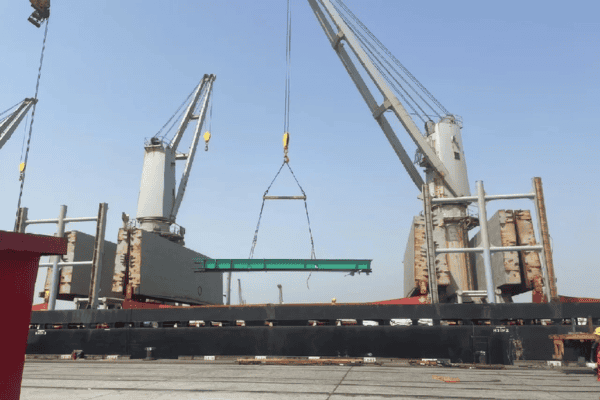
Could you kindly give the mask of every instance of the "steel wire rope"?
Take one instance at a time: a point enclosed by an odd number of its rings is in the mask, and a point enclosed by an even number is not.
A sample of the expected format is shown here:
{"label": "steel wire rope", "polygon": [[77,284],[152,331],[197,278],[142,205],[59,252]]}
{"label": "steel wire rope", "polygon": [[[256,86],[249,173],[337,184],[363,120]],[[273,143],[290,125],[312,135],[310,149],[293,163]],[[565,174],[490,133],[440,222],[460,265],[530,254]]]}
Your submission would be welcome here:
{"label": "steel wire rope", "polygon": [[343,2],[342,0],[334,0],[343,8],[364,30],[384,51],[394,62],[399,67],[403,70],[406,74],[423,92],[432,101],[447,115],[450,114],[440,102],[425,88],[417,78],[413,76],[410,72],[379,40],[360,20],[355,15]]}
{"label": "steel wire rope", "polygon": [[[249,256],[249,260],[253,258],[254,252],[256,246],[260,224],[264,208],[266,197],[270,189],[277,178],[286,164],[294,179],[301,191],[304,197],[304,203],[305,211],[307,218],[308,227],[311,246],[311,259],[316,259],[316,255],[314,247],[314,243],[307,204],[306,198],[306,194],[288,163],[284,161],[273,179],[264,193],[258,220]],[[312,274],[312,270],[307,279],[307,287],[310,289],[308,285],[308,281]]]}
{"label": "steel wire rope", "polygon": [[34,99],[35,100],[33,105],[32,110],[31,118],[27,143],[23,164],[23,168],[20,172],[20,189],[17,207],[15,222],[15,232],[17,229],[17,219],[22,199],[26,174],[28,156],[30,149],[30,145],[35,114],[39,90],[39,85],[40,83],[45,49],[48,30],[49,20],[48,18],[46,22],[44,35],[42,48],[40,57],[40,61],[38,70],[38,74],[36,83],[36,87]]}
{"label": "steel wire rope", "polygon": [[[253,258],[258,236],[261,221],[267,194],[283,168],[286,164],[303,195],[304,199],[305,212],[307,217],[308,228],[311,245],[311,259],[316,259],[316,256],[314,248],[314,243],[306,199],[306,194],[292,170],[286,157],[284,155],[284,160],[275,176],[264,193],[258,220],[249,256],[249,260]],[[284,126],[284,133],[288,133],[289,129],[289,121],[291,77],[291,37],[292,33],[291,20],[291,13],[290,0],[287,0],[287,22],[286,45],[286,72],[285,95]],[[307,286],[312,273],[312,271],[307,280]]]}
{"label": "steel wire rope", "polygon": [[26,120],[24,126],[24,131],[22,145],[20,161],[19,160],[20,164],[23,160],[23,154],[25,145],[25,141],[27,134],[27,125],[29,116],[27,113]]}
{"label": "steel wire rope", "polygon": [[[177,109],[169,119],[160,129],[153,137],[159,137],[159,135],[164,129],[171,121],[176,116],[180,114],[179,112],[185,104],[187,104],[198,86],[196,86],[183,102]],[[171,126],[165,133],[165,134],[160,137],[165,138],[168,133],[172,130],[174,125],[177,120],[178,119],[176,119]]]}
{"label": "steel wire rope", "polygon": [[285,88],[285,92],[284,129],[284,133],[289,131],[289,118],[290,102],[291,80],[291,42],[292,28],[290,0],[287,0],[287,20],[286,43],[286,67]]}
{"label": "steel wire rope", "polygon": [[210,93],[209,101],[210,107],[209,111],[208,130],[210,132],[212,132],[212,123],[213,105],[214,101],[213,97],[214,95],[212,91]]}
{"label": "steel wire rope", "polygon": [[[390,79],[388,75],[384,73],[383,69],[386,69],[381,64],[377,58],[372,52],[368,46],[363,43],[363,45],[367,51],[367,55],[373,64],[380,74],[386,81],[394,90],[404,101],[404,102],[413,112],[416,115],[425,123],[426,122],[419,112],[417,112],[413,103],[417,104],[411,97],[412,102],[407,99],[405,95],[401,91],[396,88],[394,84]],[[402,90],[406,93],[404,89]]]}
{"label": "steel wire rope", "polygon": [[[422,122],[427,123],[424,117],[428,117],[426,113],[418,103],[395,77],[390,72],[383,63],[374,53],[375,50],[369,47],[368,43],[363,42],[358,33],[359,39],[367,51],[369,57],[389,86],[399,95],[400,95],[405,102],[410,107],[414,114],[412,115],[417,115]],[[420,114],[414,107],[417,107],[421,112]]]}
{"label": "steel wire rope", "polygon": [[[422,117],[428,117],[426,113],[419,104],[385,66],[382,61],[389,63],[364,36],[356,27],[353,23],[348,20],[342,12],[341,14],[334,4],[334,7],[344,21],[356,35],[363,47],[368,53],[367,55],[372,62],[389,85],[393,88],[396,93],[402,97],[405,102],[421,120],[424,124],[427,121]],[[397,73],[400,78],[418,95],[419,94],[406,80],[402,75]],[[440,117],[438,113],[420,96],[419,96],[425,104],[426,104]],[[401,89],[401,91],[391,82],[392,78]],[[412,102],[412,105],[402,93],[403,91]],[[414,105],[422,112],[422,115],[415,110]],[[384,69],[387,73],[387,74],[383,72]]]}
{"label": "steel wire rope", "polygon": [[[0,117],[1,116],[5,114],[13,109],[23,102],[24,101],[19,101],[21,102],[18,102],[14,105],[10,107],[4,111],[0,113]],[[8,119],[8,116],[7,117]]]}
{"label": "steel wire rope", "polygon": [[260,211],[257,225],[254,236],[250,253],[249,258],[250,259],[252,259],[254,254],[254,250],[256,245],[258,234],[259,229],[265,202],[265,197],[268,193],[271,187],[280,173],[283,167],[283,166],[287,163],[283,162],[278,171],[266,190],[263,195],[263,200]]}
{"label": "steel wire rope", "polygon": [[421,100],[425,105],[435,113],[438,118],[442,118],[442,115],[430,104],[423,97],[408,81],[405,77],[396,70],[389,60],[384,57],[376,48],[375,46],[372,46],[372,50],[376,52],[379,57],[388,65],[389,69],[384,66],[390,77],[392,79],[398,84],[417,106],[421,110],[423,117],[430,117],[427,113],[419,104],[409,93],[401,84],[396,77],[399,77]]}
{"label": "steel wire rope", "polygon": [[[421,100],[428,107],[440,118],[442,117],[438,111],[430,104],[423,97],[407,80],[400,72],[396,70],[389,60],[378,51],[376,46],[368,41],[368,40],[353,23],[349,21],[343,13],[339,13],[344,21],[352,30],[356,35],[363,46],[365,48],[371,53],[377,53],[378,58],[373,54],[372,60],[375,57],[379,63],[387,72],[390,78],[396,82],[406,94],[421,111],[424,117],[429,117],[427,113],[410,94],[397,79],[396,76],[400,78]],[[387,76],[383,77],[391,84]],[[383,65],[385,64],[389,65],[389,69]],[[398,88],[394,88],[398,94]]]}

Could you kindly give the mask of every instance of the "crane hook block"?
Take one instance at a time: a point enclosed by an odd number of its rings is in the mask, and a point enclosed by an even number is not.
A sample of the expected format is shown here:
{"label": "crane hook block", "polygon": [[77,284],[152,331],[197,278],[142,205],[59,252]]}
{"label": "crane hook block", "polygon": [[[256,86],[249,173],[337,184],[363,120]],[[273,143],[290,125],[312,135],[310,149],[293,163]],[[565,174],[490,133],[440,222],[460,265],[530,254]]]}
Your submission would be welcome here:
{"label": "crane hook block", "polygon": [[40,27],[42,22],[49,18],[50,12],[50,0],[30,0],[31,6],[35,9],[31,15],[28,19],[28,21],[38,28]]}
{"label": "crane hook block", "polygon": [[290,137],[289,133],[287,132],[285,132],[283,136],[283,144],[284,150],[287,150],[288,148]]}
{"label": "crane hook block", "polygon": [[206,131],[203,136],[205,143],[205,151],[208,151],[208,147],[209,141],[211,137],[211,133],[208,131]]}
{"label": "crane hook block", "polygon": [[24,172],[25,168],[25,163],[23,162],[22,161],[19,165],[19,172],[22,173]]}

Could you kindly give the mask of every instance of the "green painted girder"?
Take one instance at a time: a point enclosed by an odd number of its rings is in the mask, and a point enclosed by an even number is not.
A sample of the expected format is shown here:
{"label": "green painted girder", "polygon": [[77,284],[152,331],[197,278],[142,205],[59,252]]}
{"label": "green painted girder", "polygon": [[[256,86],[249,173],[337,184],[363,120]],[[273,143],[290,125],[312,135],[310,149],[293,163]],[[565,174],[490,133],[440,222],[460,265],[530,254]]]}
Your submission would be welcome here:
{"label": "green painted girder", "polygon": [[371,260],[362,259],[364,260],[304,259],[209,259],[195,258],[194,263],[198,265],[194,272],[225,272],[229,271],[240,272],[267,271],[319,271],[361,273],[359,272],[371,273]]}

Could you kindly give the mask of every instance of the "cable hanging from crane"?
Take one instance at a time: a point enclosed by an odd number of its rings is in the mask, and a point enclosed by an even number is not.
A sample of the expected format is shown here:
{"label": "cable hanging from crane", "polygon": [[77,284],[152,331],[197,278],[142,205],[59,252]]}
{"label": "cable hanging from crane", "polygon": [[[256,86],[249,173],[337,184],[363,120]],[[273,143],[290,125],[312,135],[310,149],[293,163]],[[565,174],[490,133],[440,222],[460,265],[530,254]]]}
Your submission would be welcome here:
{"label": "cable hanging from crane", "polygon": [[292,31],[291,20],[291,15],[290,0],[287,0],[287,23],[286,46],[286,69],[285,92],[285,100],[284,123],[284,133],[289,135],[289,115],[290,105],[291,63],[291,35]]}
{"label": "cable hanging from crane", "polygon": [[[283,144],[284,154],[284,159],[282,164],[264,194],[260,212],[250,252],[249,258],[252,259],[253,257],[257,241],[260,224],[266,200],[303,200],[308,224],[308,228],[311,246],[311,259],[316,259],[315,251],[306,198],[306,194],[295,175],[289,164],[288,152],[290,137],[289,130],[290,104],[291,58],[291,35],[292,31],[291,24],[291,15],[290,0],[287,0],[287,24],[286,47],[286,72],[285,95],[284,126]],[[287,166],[303,196],[268,196],[269,191],[285,165]],[[308,284],[309,275],[307,282],[307,288]]]}
{"label": "cable hanging from crane", "polygon": [[425,108],[429,109],[436,117],[441,118],[451,113],[439,102],[375,36],[341,0],[332,0],[332,4],[345,23],[350,27],[365,50],[368,56],[387,83],[412,111],[417,116],[424,122],[431,119]]}
{"label": "cable hanging from crane", "polygon": [[[188,104],[192,96],[195,92],[197,88],[201,83],[199,83],[190,93],[173,114],[167,121],[153,137],[157,138],[165,139],[167,135],[171,132],[175,124],[180,118],[174,118],[176,117],[180,117],[183,112],[182,108],[187,104]],[[163,135],[160,135],[166,127],[172,120],[173,122],[171,125]]]}
{"label": "cable hanging from crane", "polygon": [[[49,18],[47,18],[46,21],[43,43],[41,53],[35,92],[34,101],[32,108],[31,118],[26,148],[24,158],[22,153],[21,158],[23,161],[21,162],[19,167],[20,171],[20,191],[18,200],[17,211],[17,216],[19,211],[22,199],[23,192],[26,174],[27,163],[28,161],[28,156],[30,149],[30,145],[35,114],[41,77],[43,62],[49,22]],[[16,231],[16,225],[15,228]]]}
{"label": "cable hanging from crane", "polygon": [[[2,115],[6,114],[10,111],[17,107],[18,105],[22,103],[22,101],[21,101],[10,107],[4,111],[0,113],[0,117],[2,117]],[[1,122],[5,120],[7,118],[11,116],[9,115],[4,119],[0,121]]]}

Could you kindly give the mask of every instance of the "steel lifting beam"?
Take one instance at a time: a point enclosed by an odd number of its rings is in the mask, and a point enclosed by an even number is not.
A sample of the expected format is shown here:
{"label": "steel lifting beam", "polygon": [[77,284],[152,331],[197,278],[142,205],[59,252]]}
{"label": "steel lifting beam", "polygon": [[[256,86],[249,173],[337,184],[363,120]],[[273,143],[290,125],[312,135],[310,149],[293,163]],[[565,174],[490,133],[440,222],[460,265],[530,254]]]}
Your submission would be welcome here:
{"label": "steel lifting beam", "polygon": [[269,271],[320,271],[360,273],[363,272],[368,273],[372,272],[371,267],[371,260],[358,260],[292,259],[206,259],[196,258],[193,262],[198,265],[194,272],[227,272],[231,271],[238,272]]}

